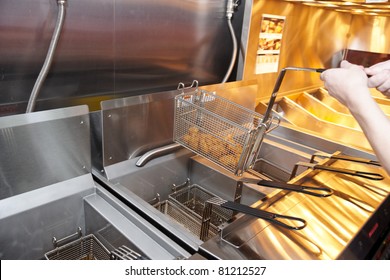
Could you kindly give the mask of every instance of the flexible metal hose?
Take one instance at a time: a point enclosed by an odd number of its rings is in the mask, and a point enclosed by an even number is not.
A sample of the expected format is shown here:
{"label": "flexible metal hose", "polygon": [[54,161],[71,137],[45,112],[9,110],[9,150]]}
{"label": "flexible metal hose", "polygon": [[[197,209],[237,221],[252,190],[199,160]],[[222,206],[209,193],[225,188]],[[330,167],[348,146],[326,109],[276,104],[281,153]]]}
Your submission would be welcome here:
{"label": "flexible metal hose", "polygon": [[231,21],[233,16],[235,7],[239,6],[238,2],[240,1],[233,2],[233,0],[228,0],[227,3],[227,9],[226,11],[227,21],[233,44],[233,51],[229,67],[221,83],[225,83],[229,78],[233,70],[236,60],[238,49],[238,45],[237,41]]}
{"label": "flexible metal hose", "polygon": [[228,69],[226,73],[224,79],[223,77],[222,83],[224,83],[227,81],[231,74],[233,70],[235,63],[237,55],[238,47],[237,39],[236,38],[232,24],[231,19],[232,18],[228,18],[227,21],[229,29],[231,34],[233,45],[233,50],[230,64]]}
{"label": "flexible metal hose", "polygon": [[65,16],[65,8],[66,0],[59,0],[57,1],[59,8],[59,10],[56,24],[51,41],[46,57],[45,61],[35,83],[28,102],[26,113],[29,113],[33,111],[35,107],[36,101],[44,81],[49,71],[53,58],[53,57],[63,25]]}

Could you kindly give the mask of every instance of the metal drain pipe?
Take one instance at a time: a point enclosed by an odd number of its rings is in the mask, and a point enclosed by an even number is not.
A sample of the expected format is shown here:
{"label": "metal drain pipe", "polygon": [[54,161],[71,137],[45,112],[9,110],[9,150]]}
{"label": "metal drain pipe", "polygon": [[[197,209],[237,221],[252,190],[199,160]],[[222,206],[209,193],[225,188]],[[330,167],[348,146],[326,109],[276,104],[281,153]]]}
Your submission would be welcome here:
{"label": "metal drain pipe", "polygon": [[63,26],[65,15],[65,6],[68,0],[56,0],[59,8],[57,20],[56,24],[51,41],[46,57],[45,61],[37,79],[35,83],[29,99],[27,107],[26,112],[27,113],[33,112],[35,107],[36,101],[42,87],[44,81],[49,71],[53,58],[54,54],[59,38]]}

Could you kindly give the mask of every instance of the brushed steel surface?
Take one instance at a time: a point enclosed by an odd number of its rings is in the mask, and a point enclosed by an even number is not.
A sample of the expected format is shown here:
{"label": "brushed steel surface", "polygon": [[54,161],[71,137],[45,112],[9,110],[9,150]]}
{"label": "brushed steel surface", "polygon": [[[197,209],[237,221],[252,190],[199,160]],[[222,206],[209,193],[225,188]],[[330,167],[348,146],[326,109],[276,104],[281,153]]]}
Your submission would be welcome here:
{"label": "brushed steel surface", "polygon": [[189,257],[191,255],[164,235],[158,230],[148,223],[137,214],[121,203],[105,190],[98,186],[97,193],[84,197],[85,207],[85,220],[87,232],[94,232],[99,239],[109,244],[109,249],[114,250],[124,245],[136,251],[148,259],[159,260],[169,260]]}
{"label": "brushed steel surface", "polygon": [[[183,182],[187,179],[186,172],[181,169],[186,167],[179,158],[179,164],[177,164],[177,158],[171,158],[167,161],[166,156],[156,160],[160,166],[151,166],[149,164],[140,169],[135,166],[136,159],[130,160],[121,164],[115,164],[106,168],[109,179],[104,176],[95,170],[91,172],[108,187],[130,204],[136,209],[142,213],[143,217],[149,221],[153,221],[153,224],[159,224],[164,230],[164,232],[169,232],[179,244],[186,244],[186,248],[190,248],[194,252],[198,250],[199,246],[202,242],[197,238],[186,231],[184,227],[169,219],[158,210],[150,205],[149,201],[155,198],[156,194],[155,190],[158,186],[160,191],[163,191],[163,195],[167,195],[171,190],[173,180]],[[173,171],[167,173],[161,166]],[[179,176],[175,175],[175,171],[182,174]],[[174,169],[179,166],[179,170]],[[163,183],[160,179],[164,178]]]}
{"label": "brushed steel surface", "polygon": [[[348,247],[345,240],[352,240],[350,231],[339,239],[334,237],[330,232],[339,228],[328,224],[327,219],[321,219],[312,207],[318,202],[314,201],[306,205],[307,198],[283,191],[266,189],[266,187],[244,188],[243,201],[249,205],[255,205],[272,212],[305,218],[305,208],[310,212],[307,220],[311,221],[314,217],[320,220],[319,225],[331,236],[326,239],[335,243],[326,250],[322,249],[323,244],[312,240],[311,234],[316,234],[314,230],[300,234],[283,231],[262,220],[254,220],[242,215],[237,216],[236,221],[227,225],[223,232],[225,241],[215,238],[205,243],[190,234],[181,226],[171,221],[149,204],[158,194],[162,200],[171,192],[172,184],[182,184],[188,176],[196,183],[226,199],[231,199],[237,178],[228,175],[206,160],[200,157],[193,157],[189,162],[190,153],[184,149],[152,160],[142,167],[136,167],[137,156],[127,159],[126,154],[129,148],[136,150],[146,144],[153,143],[153,139],[145,137],[144,127],[149,121],[147,116],[154,115],[147,109],[161,102],[168,102],[162,107],[153,110],[161,113],[171,101],[175,91],[165,94],[161,93],[107,101],[102,103],[103,114],[110,112],[115,118],[106,122],[106,132],[102,133],[103,140],[108,137],[110,145],[117,145],[113,149],[118,150],[119,161],[104,166],[106,177],[101,176],[108,186],[155,223],[157,223],[181,244],[185,244],[193,250],[204,250],[218,258],[251,259],[273,258],[280,259],[330,259],[339,258],[341,253]],[[310,154],[318,150],[332,153],[339,150],[351,155],[373,157],[371,153],[362,149],[357,149],[334,140],[328,140],[318,134],[305,134],[299,127],[295,130],[289,127],[281,126],[266,137],[260,154],[261,158],[256,170],[263,175],[286,181],[295,163],[310,158]],[[360,210],[354,215],[360,215],[360,211],[376,211],[384,194],[389,191],[387,181],[383,191],[375,189],[374,198],[369,194],[367,203],[345,201],[345,196],[337,196],[330,206],[340,205]],[[242,83],[243,88],[236,82],[225,89],[245,99],[245,92],[255,93],[259,87],[252,84]],[[330,185],[350,190],[343,184],[351,184],[353,189],[357,183],[350,180],[341,181],[333,180]],[[359,232],[362,222],[370,219],[366,213],[357,219],[351,230]],[[349,194],[363,201],[368,194],[356,191]],[[139,132],[139,142],[131,142],[132,129]],[[155,125],[156,133],[164,134],[165,126]],[[309,185],[318,186],[318,182],[303,181]],[[337,223],[346,222],[345,218],[342,214]],[[133,119],[138,119],[138,123],[129,123]],[[324,204],[324,211],[328,211],[328,204]],[[163,119],[170,125],[173,120]],[[157,124],[161,119],[152,118]],[[333,212],[327,215],[333,218]],[[350,214],[352,210],[343,211]],[[287,245],[287,252],[283,247]],[[218,89],[217,85],[211,88]],[[326,202],[321,201],[320,205]]]}
{"label": "brushed steel surface", "polygon": [[[360,127],[347,108],[338,101],[329,95],[327,91],[321,87],[314,89],[291,91],[284,94],[279,100],[275,108],[280,114],[286,122],[284,125],[294,127],[301,130],[324,138],[328,140],[338,142],[347,145],[352,145],[352,147],[370,152],[372,152],[372,148],[362,131]],[[376,97],[373,92],[373,98],[387,115],[390,108],[390,102],[385,98]],[[256,109],[262,111],[267,105],[260,101]]]}
{"label": "brushed steel surface", "polygon": [[[105,167],[126,160],[137,157],[155,148],[173,143],[174,97],[182,92],[178,90],[173,90],[122,98],[108,100],[101,102],[101,111],[90,113],[93,138],[93,158],[94,166],[97,170],[101,170]],[[205,86],[200,88],[213,91],[226,98],[249,109],[254,110],[255,104],[257,86],[250,82],[237,82]]]}
{"label": "brushed steel surface", "polygon": [[[226,1],[214,0],[197,1],[187,0],[137,0],[133,1],[119,0],[86,0],[82,1],[68,1],[66,17],[51,69],[45,82],[37,104],[37,110],[81,104],[87,104],[96,107],[96,99],[103,99],[142,94],[175,88],[179,82],[197,79],[203,84],[207,84],[220,82],[228,68],[232,50],[232,44],[226,18]],[[54,27],[58,9],[56,1],[40,0],[23,1],[19,0],[2,0],[0,4],[0,59],[0,116],[23,112],[30,93],[45,57]],[[240,38],[245,1],[241,1],[243,6],[234,13],[233,23],[237,38]]]}
{"label": "brushed steel surface", "polygon": [[0,155],[2,159],[0,163],[0,199],[16,195],[82,175],[91,172],[90,139],[88,109],[86,105],[80,106],[4,117],[0,118]]}
{"label": "brushed steel surface", "polygon": [[105,101],[102,102],[101,121],[101,125],[103,157],[103,166],[107,166],[136,157],[154,148],[168,144],[173,143],[173,128],[174,98],[179,92],[175,90],[173,91],[163,92]]}
{"label": "brushed steel surface", "polygon": [[[90,112],[92,148],[92,163],[94,169],[103,174],[107,171],[111,174],[111,170],[107,170],[108,166],[135,158],[149,151],[154,148],[169,144],[173,142],[173,131],[174,97],[181,92],[173,89],[173,91],[169,91],[117,99],[107,100],[101,103],[102,111]],[[231,83],[212,85],[203,88],[215,91],[219,94],[228,98],[239,104],[254,110],[257,86],[250,82],[235,82]],[[105,176],[113,176],[106,173]],[[241,84],[245,87],[240,88]]]}
{"label": "brushed steel surface", "polygon": [[[140,168],[135,165],[137,158],[132,159],[105,167],[107,178],[93,171],[110,188],[134,207],[143,213],[145,217],[154,223],[157,223],[173,236],[179,243],[183,243],[196,252],[202,242],[197,235],[192,234],[183,226],[175,222],[148,203],[153,200],[158,196],[162,201],[166,200],[173,190],[174,185],[180,185],[190,178],[191,182],[199,184],[206,189],[226,199],[233,199],[238,177],[231,175],[227,176],[228,172],[206,160],[206,161],[199,157],[195,157],[186,148],[173,154],[167,155],[152,160],[144,166]],[[250,188],[244,188],[242,195],[242,203],[251,204],[263,198],[265,194],[274,191],[260,186],[255,186]]]}
{"label": "brushed steel surface", "polygon": [[[51,70],[42,90],[42,94],[37,105],[38,110],[83,104],[88,104],[91,110],[97,110],[101,100],[160,91],[175,87],[178,82],[197,79],[204,85],[220,82],[228,67],[232,49],[230,36],[225,17],[226,1],[212,0],[199,1],[163,0],[138,0],[134,1],[116,0],[85,0],[68,2],[64,27]],[[276,77],[275,73],[254,76],[254,69],[260,24],[262,14],[286,15],[286,28],[281,51],[280,66],[327,67],[336,66],[343,55],[343,50],[348,48],[376,52],[387,52],[389,43],[385,36],[389,28],[388,17],[355,15],[283,1],[243,1],[233,16],[233,25],[240,43],[238,78],[257,79],[260,85],[259,97],[269,95]],[[0,115],[8,115],[23,112],[30,93],[44,59],[55,23],[57,8],[56,1],[38,0],[25,1],[17,0],[2,0],[0,4],[0,57]],[[321,83],[317,74],[293,73],[293,82],[284,83],[285,90]]]}
{"label": "brushed steel surface", "polygon": [[0,259],[40,259],[48,251],[53,249],[52,236],[60,239],[73,233],[79,227],[83,228],[83,234],[101,230],[98,225],[105,227],[110,224],[119,232],[111,238],[123,239],[126,244],[140,250],[146,257],[156,259],[173,259],[190,257],[189,253],[173,242],[154,227],[114,198],[111,194],[95,185],[91,174],[91,149],[88,107],[84,105],[72,107],[3,117],[0,118],[0,182]]}
{"label": "brushed steel surface", "polygon": [[[114,89],[113,56],[114,36],[113,32],[114,26],[114,3],[106,1],[88,1],[68,1],[66,17],[51,69],[43,86],[39,100],[51,99],[55,98],[64,99],[78,95],[86,95],[98,92],[110,92]],[[1,18],[0,23],[2,31],[0,36],[2,43],[0,49],[2,59],[1,68],[2,73],[1,92],[0,99],[2,103],[11,103],[27,102],[30,93],[46,55],[55,24],[58,9],[56,1],[35,0],[26,2],[18,0],[17,1],[5,0],[0,3]],[[38,103],[37,110],[42,110]]]}
{"label": "brushed steel surface", "polygon": [[[33,260],[43,258],[45,252],[53,249],[52,237],[55,236],[60,238],[72,234],[79,226],[85,229],[84,213],[83,206],[83,197],[94,192],[92,177],[88,173],[81,176],[66,180],[15,196],[0,200],[0,259],[10,259]],[[19,176],[29,180],[20,173]]]}
{"label": "brushed steel surface", "polygon": [[270,138],[278,143],[282,143],[289,147],[296,147],[296,150],[300,150],[305,151],[306,154],[312,154],[317,151],[321,151],[332,154],[336,151],[340,151],[342,153],[347,155],[365,158],[373,160],[377,160],[375,154],[371,151],[366,151],[362,149],[358,149],[350,145],[344,145],[339,142],[330,139],[326,139],[319,134],[295,126],[287,125],[280,125],[277,130],[272,131],[269,135]]}
{"label": "brushed steel surface", "polygon": [[60,239],[74,233],[77,228],[81,227],[83,235],[94,234],[110,251],[120,246],[125,245],[136,250],[149,259],[177,259],[188,258],[190,254],[118,200],[111,194],[93,181],[91,173],[74,178],[5,199],[0,200],[0,255],[1,259],[35,260],[42,259],[45,253],[54,249],[52,241],[53,236]]}

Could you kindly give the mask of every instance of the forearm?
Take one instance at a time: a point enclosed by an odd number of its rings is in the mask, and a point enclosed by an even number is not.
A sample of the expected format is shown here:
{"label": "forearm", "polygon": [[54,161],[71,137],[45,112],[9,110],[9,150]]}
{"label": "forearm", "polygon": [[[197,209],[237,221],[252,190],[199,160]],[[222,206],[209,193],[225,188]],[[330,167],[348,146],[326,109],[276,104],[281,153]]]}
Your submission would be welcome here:
{"label": "forearm", "polygon": [[367,99],[361,102],[350,107],[351,114],[355,117],[372,147],[383,167],[387,172],[390,176],[390,151],[389,147],[390,143],[390,120],[379,108],[378,104],[371,98],[367,98]]}
{"label": "forearm", "polygon": [[[390,61],[365,70],[366,72],[359,66],[351,64],[346,61],[343,61],[340,68],[326,70],[320,75],[329,93],[347,107],[358,122],[381,164],[390,176],[390,120],[383,112],[372,97],[369,90],[368,86],[383,86],[382,90],[390,88],[390,84],[387,88],[387,80],[382,77],[383,74],[377,74],[379,70],[375,68],[390,67]],[[367,74],[379,76],[373,77],[371,81],[372,85],[368,85],[368,81]]]}

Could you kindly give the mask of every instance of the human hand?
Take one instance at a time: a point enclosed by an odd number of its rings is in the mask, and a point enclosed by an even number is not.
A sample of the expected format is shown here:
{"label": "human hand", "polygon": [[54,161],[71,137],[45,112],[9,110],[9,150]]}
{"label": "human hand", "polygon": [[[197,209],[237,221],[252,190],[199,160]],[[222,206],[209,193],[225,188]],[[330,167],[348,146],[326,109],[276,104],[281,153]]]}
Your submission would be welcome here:
{"label": "human hand", "polygon": [[368,87],[372,88],[376,88],[379,91],[384,95],[388,97],[390,97],[390,60],[387,61],[378,63],[370,67],[365,69],[366,74],[371,76],[368,80]]}
{"label": "human hand", "polygon": [[320,77],[324,82],[325,87],[328,91],[330,95],[334,97],[343,104],[348,107],[359,105],[363,105],[367,97],[371,97],[367,85],[367,81],[368,79],[363,67],[358,65],[352,64],[344,60],[340,63],[340,68],[329,69],[323,72]]}

